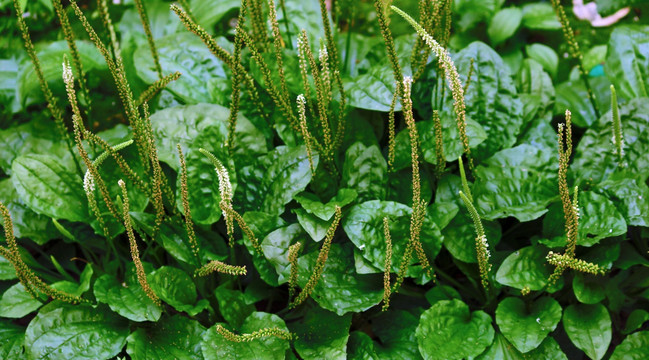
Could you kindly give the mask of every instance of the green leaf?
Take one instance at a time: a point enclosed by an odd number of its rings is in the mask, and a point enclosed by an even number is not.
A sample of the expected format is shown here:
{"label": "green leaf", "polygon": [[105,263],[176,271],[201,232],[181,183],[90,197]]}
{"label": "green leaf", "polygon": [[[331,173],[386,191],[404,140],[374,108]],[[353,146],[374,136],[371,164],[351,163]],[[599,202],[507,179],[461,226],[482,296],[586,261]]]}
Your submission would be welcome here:
{"label": "green leaf", "polygon": [[35,311],[43,305],[43,302],[47,299],[43,296],[40,296],[40,299],[34,299],[25,289],[21,283],[15,284],[5,291],[0,300],[0,317],[11,318],[21,318]]}
{"label": "green leaf", "polygon": [[206,299],[202,299],[197,302],[196,288],[193,281],[190,276],[180,269],[169,266],[163,266],[152,273],[148,278],[151,288],[157,296],[165,302],[173,307],[178,311],[182,311],[187,312],[190,316],[194,316],[210,306]]}
{"label": "green leaf", "polygon": [[471,313],[468,306],[460,300],[443,300],[438,302],[422,314],[416,332],[420,352],[425,359],[458,359],[477,356],[481,353],[492,343],[494,336],[494,330],[491,324],[492,318],[482,310]]}
{"label": "green leaf", "polygon": [[11,280],[17,278],[14,267],[13,266],[7,259],[1,256],[0,257],[0,280]]}
{"label": "green leaf", "polygon": [[[463,146],[458,133],[457,124],[454,117],[452,118],[442,115],[441,122],[444,153],[446,161],[452,162],[457,160],[464,152]],[[436,141],[434,128],[434,124],[432,120],[426,120],[424,121],[418,121],[416,125],[420,138],[420,148],[424,160],[431,164],[437,164],[436,147]],[[409,130],[406,128],[399,132],[395,138],[395,150],[394,169],[399,170],[412,166]],[[467,119],[466,131],[470,147],[474,148],[486,140],[487,135],[481,125],[471,119]]]}
{"label": "green leaf", "polygon": [[521,222],[533,220],[547,212],[546,206],[559,195],[556,189],[556,176],[558,165],[556,157],[554,153],[529,145],[523,144],[510,149],[502,150],[476,168],[475,173],[476,180],[473,189],[476,206],[481,216],[488,220],[492,220],[511,216],[515,217]]}
{"label": "green leaf", "polygon": [[[177,150],[177,144],[181,144],[184,153],[187,157],[190,151],[195,150],[201,147],[207,149],[220,159],[227,159],[227,150],[224,146],[228,132],[229,108],[214,104],[196,104],[198,105],[179,106],[158,111],[151,115],[151,120],[153,131],[157,146],[159,159],[168,164],[172,169],[178,170],[180,166]],[[266,141],[263,135],[246,117],[239,113],[237,119],[237,124],[235,131],[234,153],[238,159],[259,156],[267,152]],[[207,135],[200,138],[202,143],[195,142],[203,132]],[[231,170],[230,177],[234,176]],[[226,166],[230,164],[223,162]]]}
{"label": "green leaf", "polygon": [[[475,120],[485,129],[487,136],[486,140],[479,145],[472,155],[478,159],[485,159],[501,149],[507,149],[514,144],[523,124],[522,102],[518,98],[514,82],[507,66],[496,52],[486,44],[479,42],[473,42],[453,57],[459,73],[464,77],[468,74],[472,65],[474,69],[470,85],[465,95],[466,112],[467,120]],[[450,91],[446,92],[444,116],[455,119],[455,115],[451,113],[453,100]]]}
{"label": "green leaf", "polygon": [[299,224],[291,224],[291,225],[274,230],[265,237],[261,243],[262,249],[265,257],[273,265],[278,276],[276,281],[280,284],[287,282],[290,274],[290,264],[288,258],[288,250],[289,246],[298,241],[302,240],[304,233]]}
{"label": "green leaf", "polygon": [[304,359],[345,359],[345,353],[348,345],[349,331],[352,318],[351,314],[340,316],[316,306],[309,309],[303,318],[291,324],[291,331],[295,333],[298,337],[294,344],[297,353]]}
{"label": "green leaf", "polygon": [[522,7],[523,16],[522,20],[523,26],[533,30],[556,30],[561,29],[561,26],[550,3],[542,2],[526,4]]}
{"label": "green leaf", "polygon": [[646,358],[647,353],[649,353],[649,331],[640,331],[626,337],[622,343],[617,346],[611,357],[611,360],[629,360],[634,359],[640,360]]}
{"label": "green leaf", "polygon": [[[439,180],[436,195],[435,203],[442,202],[454,203],[459,209],[457,213],[446,227],[442,231],[444,238],[444,247],[457,259],[469,263],[476,263],[477,261],[475,242],[476,235],[475,228],[465,205],[461,203],[458,193],[462,188],[460,177],[453,174],[447,173]],[[500,240],[501,236],[501,228],[499,222],[483,221],[483,224],[488,241],[491,248],[495,247]]]}
{"label": "green leaf", "polygon": [[591,275],[592,274],[577,273],[573,279],[573,290],[578,301],[585,304],[595,304],[601,302],[606,296],[606,285],[607,281],[602,279],[601,276]]}
{"label": "green leaf", "polygon": [[612,176],[607,180],[598,185],[614,203],[618,210],[624,217],[628,225],[649,227],[649,213],[644,210],[649,208],[649,187],[642,181],[635,177],[633,178],[625,174],[622,176]]}
{"label": "green leaf", "polygon": [[[353,107],[363,109],[384,112],[389,111],[395,89],[395,82],[391,68],[386,64],[381,66],[373,66],[368,73],[359,76],[353,79],[345,80],[344,86],[346,94],[348,98],[348,104]],[[401,104],[398,100],[395,105],[395,111],[401,111]]]}
{"label": "green leaf", "polygon": [[428,214],[435,222],[440,229],[445,229],[457,214],[459,209],[457,204],[453,202],[440,201],[436,201],[428,207]]}
{"label": "green leaf", "polygon": [[[318,40],[324,37],[324,28],[319,3],[315,1],[285,0],[286,15],[281,6],[277,6],[278,23],[280,24],[280,30],[284,38],[288,41],[287,30],[291,35],[292,47],[297,48],[297,39],[300,32],[304,29],[308,34],[310,43],[315,46]],[[286,19],[288,22],[288,31],[285,23]]]}
{"label": "green leaf", "polygon": [[[62,63],[64,55],[70,58],[70,54],[67,41],[61,39],[60,41],[52,42],[37,52],[37,55],[44,78],[52,92],[56,95],[65,96],[65,86],[62,80]],[[101,86],[102,82],[109,79],[108,69],[103,57],[94,45],[88,41],[74,41],[77,47],[80,60],[83,65],[83,69],[89,80],[87,85],[92,88]],[[17,83],[21,104],[25,105],[37,104],[45,101],[44,96],[41,90],[39,80],[33,66],[30,64],[27,66],[21,66]],[[76,80],[79,76],[74,69]]]}
{"label": "green leaf", "polygon": [[606,75],[610,81],[615,87],[620,97],[630,99],[649,96],[649,54],[647,47],[649,40],[649,27],[645,26],[617,26],[611,34],[608,45],[608,53],[604,67]]}
{"label": "green leaf", "polygon": [[586,353],[591,359],[598,360],[602,358],[605,354],[611,341],[612,332],[611,325],[611,320],[607,310],[602,304],[590,305],[578,304],[569,306],[564,310],[563,321],[563,325],[568,336],[574,345]]}
{"label": "green leaf", "polygon": [[461,296],[459,292],[453,288],[449,286],[443,285],[437,285],[427,292],[425,294],[426,299],[432,306],[439,301],[444,300],[451,300],[456,299],[461,300]]}
{"label": "green leaf", "polygon": [[555,339],[551,337],[547,337],[540,346],[536,349],[526,354],[529,358],[533,358],[551,360],[568,360],[567,356],[564,353]]}
{"label": "green leaf", "polygon": [[533,59],[525,59],[517,77],[517,84],[520,92],[530,94],[540,101],[540,105],[541,109],[551,108],[552,103],[555,97],[555,90],[550,76],[543,68],[543,66]]}
{"label": "green leaf", "polygon": [[[281,360],[285,358],[286,351],[290,348],[288,341],[274,337],[264,337],[247,342],[232,342],[227,340],[216,331],[216,325],[204,332],[201,346],[205,360],[238,359]],[[240,329],[240,333],[250,333],[265,328],[271,328],[276,327],[288,331],[284,321],[277,315],[260,312],[256,312],[247,317]]]}
{"label": "green leaf", "polygon": [[[178,71],[183,74],[180,78],[170,83],[165,89],[170,92],[185,104],[210,103],[224,103],[230,93],[230,82],[227,78],[225,67],[222,61],[215,57],[197,36],[188,32],[181,32],[166,36],[156,41],[156,46],[159,57],[159,61],[164,75]],[[151,84],[158,79],[158,74],[152,57],[150,48],[147,42],[143,42],[134,53],[134,62],[138,77],[148,84]],[[221,45],[228,40],[221,38],[216,41]],[[180,42],[183,46],[179,47]]]}
{"label": "green leaf", "polygon": [[422,359],[418,349],[418,339],[416,335],[416,330],[419,324],[418,317],[404,310],[391,310],[382,313],[373,319],[372,324],[373,333],[377,335],[381,345],[376,347],[377,352],[381,358],[408,359]]}
{"label": "green leaf", "polygon": [[460,19],[458,23],[460,31],[463,32],[472,28],[481,21],[489,18],[497,11],[500,6],[501,2],[500,0],[461,0],[453,2],[453,14],[460,14]]}
{"label": "green leaf", "polygon": [[550,297],[545,297],[537,298],[534,302],[526,304],[521,298],[509,297],[500,301],[496,313],[496,322],[505,337],[522,353],[526,353],[536,348],[541,344],[548,334],[554,330],[561,319],[562,311],[561,307],[557,301]]}
{"label": "green leaf", "polygon": [[[191,11],[195,17],[198,24],[199,24],[206,29],[213,29],[216,24],[225,16],[233,10],[239,8],[241,2],[237,0],[223,0],[219,2],[219,6],[210,6],[210,2],[197,1],[191,2],[190,5]],[[167,11],[168,13],[168,6],[164,6]]]}
{"label": "green leaf", "polygon": [[589,49],[584,56],[583,63],[584,68],[587,72],[591,72],[595,67],[601,64],[605,63],[607,54],[607,45],[596,45]]}
{"label": "green leaf", "polygon": [[493,343],[488,347],[486,351],[479,355],[476,359],[479,360],[521,360],[525,359],[524,355],[519,352],[501,333],[496,333],[494,339]]}
{"label": "green leaf", "polygon": [[[186,156],[187,180],[187,185],[188,191],[187,198],[192,218],[195,223],[208,225],[218,221],[221,216],[221,211],[219,204],[221,201],[221,195],[219,190],[220,184],[214,166],[208,158],[198,151],[190,151]],[[217,156],[228,168],[229,179],[234,192],[237,186],[237,181],[236,174],[233,163],[230,161],[225,152],[220,152]],[[178,175],[176,183],[176,205],[179,210],[184,213],[181,185],[182,178]],[[208,131],[200,134],[193,143],[200,146],[210,139],[218,138],[218,136],[214,136],[214,131]]]}
{"label": "green leaf", "polygon": [[[464,205],[460,205],[463,207],[453,219],[450,223],[442,232],[444,239],[444,247],[451,253],[453,257],[467,263],[477,263],[476,246],[476,230],[468,211]],[[499,223],[495,221],[482,221],[488,241],[489,247],[493,249],[501,239],[502,231]]]}
{"label": "green leaf", "polygon": [[138,322],[149,321],[157,321],[161,315],[161,309],[147,296],[135,277],[134,271],[134,267],[130,267],[126,280],[121,284],[115,278],[108,274],[103,275],[96,280],[93,289],[97,301],[108,304],[111,309],[120,315],[130,320]]}
{"label": "green leaf", "polygon": [[535,291],[543,289],[546,284],[549,277],[553,270],[547,263],[545,259],[547,252],[545,249],[539,246],[528,246],[512,252],[503,262],[496,274],[496,279],[500,284],[512,287],[518,289],[528,288]]}
{"label": "green leaf", "polygon": [[[46,154],[55,155],[66,161],[71,161],[71,155],[68,149],[58,136],[57,130],[53,121],[43,121],[39,119],[35,119],[26,123],[0,130],[0,168],[8,175],[12,175],[11,166],[14,159],[20,155],[33,154]],[[57,66],[61,67],[61,63]]]}
{"label": "green leaf", "polygon": [[349,334],[349,338],[347,346],[347,358],[353,359],[364,360],[378,360],[379,358],[374,348],[374,344],[371,337],[365,333],[360,331],[354,331]]}
{"label": "green leaf", "polygon": [[349,147],[346,152],[343,170],[341,186],[354,189],[358,192],[358,202],[369,200],[384,199],[386,195],[386,188],[388,175],[387,170],[387,163],[381,152],[377,146],[365,146],[361,142],[357,142]]}
{"label": "green leaf", "polygon": [[[381,301],[383,293],[382,275],[363,275],[357,274],[354,268],[353,252],[351,245],[343,246],[333,243],[330,249],[323,273],[310,296],[324,309],[332,311],[341,316],[349,312],[362,312],[377,304]],[[298,284],[303,288],[311,275],[317,259],[319,251],[315,251],[298,258]]]}
{"label": "green leaf", "polygon": [[315,242],[319,242],[326,237],[325,236],[330,224],[330,221],[326,221],[321,219],[314,215],[308,213],[303,209],[294,209],[293,211],[297,217],[298,221],[300,225],[304,230]]}
{"label": "green leaf", "polygon": [[[394,239],[409,239],[410,221],[412,209],[400,203],[374,200],[365,202],[352,207],[343,222],[342,226],[349,238],[360,251],[363,257],[368,260],[376,268],[381,269],[385,268],[386,244],[384,229],[383,218],[387,216],[393,242],[392,253],[393,271],[398,272],[398,265],[406,246],[406,241],[394,241]],[[431,218],[427,216],[424,221],[421,231],[420,240],[430,261],[435,258],[441,247],[443,238],[437,226]]]}
{"label": "green leaf", "polygon": [[[578,202],[580,214],[577,245],[589,247],[599,243],[602,239],[621,235],[627,233],[627,225],[623,217],[617,210],[614,203],[605,196],[596,193],[591,191],[580,191]],[[543,220],[544,229],[543,234],[549,238],[556,237],[565,237],[565,223],[563,210],[561,204],[557,202],[549,207],[548,213]]]}
{"label": "green leaf", "polygon": [[205,332],[205,328],[196,320],[192,320],[180,315],[173,316],[164,318],[151,327],[142,327],[136,330],[127,337],[127,352],[133,360],[146,360],[150,359],[169,360],[202,360],[201,347],[201,336]]}
{"label": "green leaf", "polygon": [[72,221],[87,221],[89,217],[86,197],[84,193],[80,175],[72,172],[62,164],[59,158],[48,155],[22,155],[15,159],[12,165],[12,181],[21,200],[35,212],[57,219],[64,219]]}
{"label": "green leaf", "polygon": [[334,215],[336,206],[343,207],[351,203],[356,199],[357,195],[356,191],[352,189],[343,188],[338,190],[338,192],[335,197],[325,204],[321,202],[317,196],[309,192],[305,192],[295,195],[294,198],[301,206],[307,212],[316,216],[322,220],[327,221],[331,219]]}
{"label": "green leaf", "polygon": [[54,303],[44,309],[30,322],[25,334],[25,348],[29,357],[35,359],[52,358],[76,360],[81,359],[109,359],[117,355],[125,344],[128,333],[128,323],[122,318],[116,316],[106,309],[101,307],[95,308],[89,305],[69,305],[58,303]]}
{"label": "green leaf", "polygon": [[[17,238],[28,238],[40,245],[42,245],[54,237],[56,233],[51,219],[47,216],[38,214],[31,210],[19,197],[12,182],[11,177],[0,181],[0,200],[7,208],[12,217],[14,234]],[[3,279],[3,271],[0,270],[0,279]],[[0,260],[0,268],[2,268],[2,260]]]}
{"label": "green leaf", "polygon": [[255,306],[250,301],[249,297],[240,291],[229,289],[232,285],[228,283],[224,283],[215,290],[214,293],[218,303],[219,311],[223,317],[229,324],[235,328],[237,328],[241,326],[246,318],[252,314],[255,310]]}
{"label": "green leaf", "polygon": [[[290,202],[294,196],[304,190],[311,180],[312,175],[306,149],[303,145],[293,148],[282,146],[277,147],[266,156],[259,159],[257,164],[243,168],[241,172],[242,178],[241,182],[245,184],[245,197],[251,205],[251,210],[261,211],[275,215],[281,215],[284,211],[284,206]],[[318,163],[318,157],[313,155],[314,168]]]}
{"label": "green leaf", "polygon": [[494,46],[499,44],[510,38],[515,33],[519,26],[520,26],[523,14],[519,8],[513,7],[502,9],[495,14],[491,21],[487,31],[489,37]]}
{"label": "green leaf", "polygon": [[[610,111],[601,117],[582,137],[575,151],[575,156],[571,168],[575,173],[580,183],[586,181],[595,184],[607,179],[620,165],[612,142],[613,132]],[[619,111],[624,142],[624,154],[623,165],[626,171],[646,179],[649,174],[649,157],[645,156],[649,151],[649,142],[646,135],[649,131],[649,124],[645,115],[649,112],[649,103],[644,99],[634,99],[620,107]]]}
{"label": "green leaf", "polygon": [[649,314],[646,310],[640,309],[634,309],[628,317],[624,328],[622,331],[623,334],[628,334],[637,330],[641,328],[645,322],[649,321]]}
{"label": "green leaf", "polygon": [[[283,219],[277,216],[259,212],[250,211],[245,213],[243,217],[246,222],[258,239],[263,239],[270,233],[275,230],[286,225]],[[253,264],[259,273],[262,280],[268,284],[275,287],[279,285],[278,280],[278,275],[273,264],[266,258],[264,254],[260,254],[254,247],[250,239],[244,233],[244,243],[249,252],[252,256]]]}
{"label": "green leaf", "polygon": [[5,359],[19,359],[24,358],[25,354],[24,353],[23,346],[25,335],[25,328],[15,325],[12,323],[5,320],[0,320],[0,358]]}
{"label": "green leaf", "polygon": [[558,56],[554,50],[550,47],[539,43],[534,43],[525,47],[525,50],[529,58],[533,59],[543,66],[544,70],[548,72],[552,77],[556,77],[558,66],[559,61]]}

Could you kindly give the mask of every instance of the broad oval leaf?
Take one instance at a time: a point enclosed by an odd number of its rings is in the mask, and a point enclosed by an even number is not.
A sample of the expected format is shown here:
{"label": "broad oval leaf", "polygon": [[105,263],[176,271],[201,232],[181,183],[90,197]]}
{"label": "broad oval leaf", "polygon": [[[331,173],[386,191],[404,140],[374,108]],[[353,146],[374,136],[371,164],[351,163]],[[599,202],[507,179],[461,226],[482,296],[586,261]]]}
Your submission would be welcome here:
{"label": "broad oval leaf", "polygon": [[[478,150],[473,152],[473,156],[479,159],[485,159],[501,149],[507,149],[514,144],[523,124],[523,106],[517,95],[516,88],[508,67],[494,50],[482,42],[473,42],[453,57],[459,73],[464,78],[473,66],[473,71],[470,84],[465,94],[466,114],[467,120],[477,121],[486,131],[487,137],[477,148]],[[453,100],[449,90],[447,93],[444,113],[450,118],[455,118],[454,112],[450,111],[453,107]]]}
{"label": "broad oval leaf", "polygon": [[552,77],[556,77],[558,66],[559,61],[558,56],[554,50],[549,46],[538,43],[534,43],[525,47],[527,54],[529,58],[533,59],[542,65],[543,69],[549,73]]}
{"label": "broad oval leaf", "polygon": [[528,246],[512,252],[503,262],[496,274],[496,280],[501,284],[519,289],[529,288],[531,290],[542,290],[547,283],[547,280],[553,270],[547,263],[546,259],[547,251],[540,247],[532,246]]}
{"label": "broad oval leaf", "polygon": [[[304,190],[310,182],[312,177],[306,147],[302,145],[294,148],[282,146],[277,147],[267,155],[259,159],[257,164],[243,168],[241,172],[241,182],[244,187],[245,196],[253,210],[265,212],[274,215],[281,215],[284,211],[284,206],[292,200],[294,196]],[[318,165],[318,156],[314,154],[313,159],[314,168]]]}
{"label": "broad oval leaf", "polygon": [[611,341],[612,333],[611,319],[607,310],[603,305],[599,304],[593,305],[578,304],[576,305],[571,305],[565,309],[563,317],[563,325],[568,336],[574,345],[586,353],[591,359],[598,360],[602,358],[605,354]]}
{"label": "broad oval leaf", "polygon": [[619,107],[619,112],[623,137],[623,145],[624,156],[621,163],[615,153],[615,146],[610,139],[614,137],[610,111],[603,115],[582,137],[575,151],[575,157],[571,167],[580,182],[598,183],[608,178],[616,169],[623,168],[627,171],[645,179],[649,176],[649,158],[645,155],[649,153],[649,98],[637,98]]}
{"label": "broad oval leaf", "polygon": [[[290,348],[289,341],[270,336],[263,337],[246,342],[233,342],[226,339],[218,333],[215,326],[204,332],[201,346],[205,360],[240,359],[281,360],[285,358],[286,351]],[[271,328],[276,327],[283,330],[288,331],[285,322],[277,315],[260,312],[256,312],[247,317],[238,333],[250,333],[265,328]]]}
{"label": "broad oval leaf", "polygon": [[25,328],[14,324],[5,320],[0,320],[0,358],[5,359],[20,359],[25,356],[23,346],[25,335]]}
{"label": "broad oval leaf", "polygon": [[622,343],[617,346],[611,357],[611,360],[641,360],[646,359],[647,355],[649,352],[649,331],[640,331],[626,337]]}
{"label": "broad oval leaf", "polygon": [[[331,245],[322,275],[314,289],[311,296],[320,306],[341,316],[349,312],[362,312],[377,304],[381,301],[383,293],[382,276],[375,274],[362,275],[356,273],[354,266],[353,250],[349,244],[342,246],[335,243]],[[301,288],[305,286],[313,271],[319,251],[315,251],[298,258],[298,283]]]}
{"label": "broad oval leaf", "polygon": [[500,302],[496,311],[496,322],[505,337],[522,353],[526,353],[536,348],[541,344],[548,334],[554,330],[561,319],[562,311],[561,307],[557,301],[550,297],[542,297],[535,300],[531,303],[525,303],[521,298],[509,297],[504,299]]}
{"label": "broad oval leaf", "polygon": [[124,346],[128,332],[128,323],[122,318],[116,316],[105,308],[100,307],[96,308],[89,305],[70,305],[58,303],[52,303],[45,308],[30,322],[25,334],[25,346],[28,356],[35,359],[53,358],[74,360],[89,359],[95,360],[112,358],[118,354]]}
{"label": "broad oval leaf", "polygon": [[649,27],[645,26],[619,26],[614,29],[610,37],[608,47],[608,53],[605,64],[605,72],[622,98],[630,99],[649,96],[649,61]]}
{"label": "broad oval leaf", "polygon": [[[227,153],[225,146],[228,130],[229,109],[220,105],[203,103],[194,105],[180,106],[158,111],[151,115],[152,127],[158,150],[158,158],[174,169],[178,170],[180,166],[177,150],[177,144],[181,144],[185,156],[190,151],[202,147],[212,152],[216,155]],[[267,152],[266,141],[263,135],[246,117],[239,113],[237,119],[237,125],[235,130],[234,155],[242,157],[255,157]],[[195,143],[197,137],[209,129],[211,137],[204,139],[205,143]],[[226,156],[218,157],[222,159],[228,158]]]}
{"label": "broad oval leaf", "polygon": [[151,288],[159,298],[179,311],[186,311],[190,316],[194,316],[210,306],[206,299],[202,299],[196,303],[197,298],[196,287],[191,277],[185,272],[177,268],[169,266],[163,266],[152,273],[148,278]]}
{"label": "broad oval leaf", "polygon": [[388,177],[387,167],[387,163],[377,145],[367,146],[360,142],[356,142],[347,149],[343,167],[342,182],[342,186],[356,190],[358,194],[358,201],[375,200],[383,200],[386,195],[386,189]]}
{"label": "broad oval leaf", "polygon": [[13,182],[19,197],[28,206],[37,213],[57,219],[63,219],[73,221],[88,221],[89,217],[86,197],[83,190],[81,175],[71,172],[74,167],[67,168],[61,163],[59,158],[49,155],[21,155],[12,162]]}
{"label": "broad oval leaf", "polygon": [[121,284],[111,275],[105,274],[98,278],[95,282],[93,289],[97,301],[108,304],[111,309],[120,315],[130,320],[138,322],[149,321],[156,321],[160,318],[162,311],[145,293],[140,284],[132,280],[132,276],[127,277],[126,281]]}
{"label": "broad oval leaf", "polygon": [[[412,209],[405,205],[395,202],[372,200],[353,206],[349,211],[342,224],[345,232],[360,251],[363,257],[369,261],[375,267],[382,270],[385,266],[386,250],[386,243],[384,232],[383,217],[388,218],[392,239],[404,239],[404,241],[393,241],[392,250],[392,260],[394,272],[398,271],[399,259],[402,257],[409,234]],[[420,236],[421,241],[429,261],[432,261],[440,250],[443,238],[436,224],[428,215],[424,220]]]}
{"label": "broad oval leaf", "polygon": [[521,24],[522,16],[522,11],[516,7],[502,9],[494,15],[488,28],[487,33],[493,44],[497,45],[503,42],[512,36]]}
{"label": "broad oval leaf", "polygon": [[443,300],[438,302],[422,314],[416,332],[420,352],[424,359],[458,359],[477,356],[481,353],[492,343],[494,336],[494,330],[491,324],[492,319],[489,315],[482,311],[471,312],[466,304],[460,300]]}
{"label": "broad oval leaf", "polygon": [[309,308],[304,317],[292,323],[290,328],[298,337],[294,343],[295,348],[297,352],[302,358],[310,360],[326,359],[344,359],[349,337],[350,337],[349,331],[352,319],[352,314],[348,314],[341,316],[316,306]]}
{"label": "broad oval leaf", "polygon": [[133,360],[147,360],[151,359],[168,360],[203,360],[201,348],[201,336],[205,332],[205,328],[196,320],[192,320],[180,315],[173,316],[164,318],[153,326],[149,327],[140,327],[128,336],[127,341],[127,352]]}
{"label": "broad oval leaf", "polygon": [[548,150],[539,148],[529,145],[523,144],[510,149],[500,151],[476,168],[475,173],[476,180],[473,189],[476,206],[483,217],[490,220],[512,216],[522,222],[536,219],[546,212],[548,204],[558,196],[556,177],[558,166],[556,155]]}
{"label": "broad oval leaf", "polygon": [[[456,161],[464,152],[463,146],[459,138],[457,124],[454,117],[450,118],[443,114],[440,120],[442,124],[442,133],[444,157],[449,162]],[[434,129],[434,124],[432,120],[418,121],[416,125],[419,135],[419,144],[424,160],[432,165],[437,163],[435,130]],[[409,131],[407,128],[399,132],[395,138],[395,157],[393,165],[395,170],[399,170],[412,166]],[[486,140],[487,134],[481,125],[471,119],[467,119],[466,130],[470,148],[474,148]]]}
{"label": "broad oval leaf", "polygon": [[[159,61],[164,75],[177,71],[182,73],[180,78],[170,83],[165,89],[173,94],[186,104],[207,103],[224,103],[230,91],[230,82],[227,78],[224,64],[220,59],[216,58],[198,37],[188,32],[179,32],[156,40],[156,48],[159,55]],[[150,48],[147,42],[142,42],[133,55],[135,68],[138,76],[148,84],[152,84],[159,77],[152,57]],[[226,40],[221,38],[217,41],[221,44]],[[184,46],[177,46],[180,42]]]}
{"label": "broad oval leaf", "polygon": [[[358,108],[384,112],[388,112],[392,101],[393,95],[396,90],[394,77],[392,71],[389,66],[375,66],[367,73],[345,82],[345,91],[348,98],[349,105]],[[401,111],[401,104],[399,100],[395,104],[395,111]]]}
{"label": "broad oval leaf", "polygon": [[34,299],[25,289],[21,282],[12,286],[4,292],[0,301],[0,317],[11,318],[21,318],[31,313],[41,307],[46,299],[42,296],[41,299]]}

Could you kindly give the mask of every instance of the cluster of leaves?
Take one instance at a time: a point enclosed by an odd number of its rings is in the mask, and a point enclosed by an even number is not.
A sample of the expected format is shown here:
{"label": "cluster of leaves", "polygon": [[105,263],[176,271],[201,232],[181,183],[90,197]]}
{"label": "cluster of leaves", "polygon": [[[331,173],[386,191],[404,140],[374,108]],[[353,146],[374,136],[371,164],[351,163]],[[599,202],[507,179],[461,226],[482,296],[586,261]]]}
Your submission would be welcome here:
{"label": "cluster of leaves", "polygon": [[339,359],[402,359],[645,358],[649,349],[649,47],[646,0],[597,1],[604,15],[623,5],[633,6],[629,15],[613,27],[598,29],[576,19],[559,1],[412,0],[390,1],[309,0],[129,1],[66,2],[0,0],[0,75],[0,202],[5,238],[0,243],[0,359]]}

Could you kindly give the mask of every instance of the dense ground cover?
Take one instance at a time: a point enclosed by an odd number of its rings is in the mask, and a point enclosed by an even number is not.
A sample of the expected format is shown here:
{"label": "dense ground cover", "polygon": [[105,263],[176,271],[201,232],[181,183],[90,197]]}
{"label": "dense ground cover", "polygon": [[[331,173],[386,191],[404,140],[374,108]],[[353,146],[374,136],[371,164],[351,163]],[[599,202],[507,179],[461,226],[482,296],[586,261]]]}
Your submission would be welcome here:
{"label": "dense ground cover", "polygon": [[[572,4],[558,1],[450,0],[392,1],[258,0],[77,2],[0,0],[0,208],[5,236],[0,243],[0,359],[420,359],[643,359],[649,352],[649,30],[646,0],[596,1],[602,18],[577,19]],[[624,6],[631,6],[621,19],[606,18]]]}

